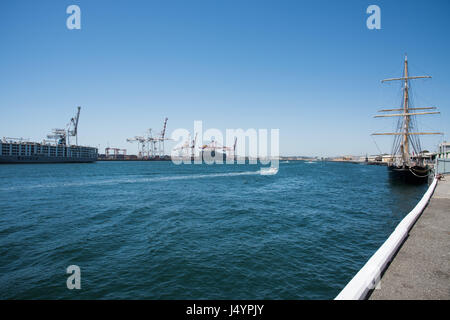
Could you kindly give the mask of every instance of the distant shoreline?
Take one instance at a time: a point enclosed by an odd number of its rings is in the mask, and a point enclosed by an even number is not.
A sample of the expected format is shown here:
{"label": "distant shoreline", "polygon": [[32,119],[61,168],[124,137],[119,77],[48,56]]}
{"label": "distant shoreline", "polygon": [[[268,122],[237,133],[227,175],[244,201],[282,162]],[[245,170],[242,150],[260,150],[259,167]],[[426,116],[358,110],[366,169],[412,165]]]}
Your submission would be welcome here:
{"label": "distant shoreline", "polygon": [[[308,161],[315,162],[346,163],[359,164],[374,165],[387,166],[386,162],[375,161],[371,161],[365,162],[367,161],[344,160],[332,160],[328,159],[324,160],[309,159],[295,159],[289,158],[291,159],[279,159],[280,162],[289,161],[304,162]],[[173,160],[170,158],[145,159],[106,159],[102,158],[97,160],[97,162],[116,162],[120,161],[129,162],[148,162],[146,161],[155,162],[160,162],[158,161],[165,162]],[[223,163],[227,163],[225,159]],[[246,158],[245,161],[249,161]]]}

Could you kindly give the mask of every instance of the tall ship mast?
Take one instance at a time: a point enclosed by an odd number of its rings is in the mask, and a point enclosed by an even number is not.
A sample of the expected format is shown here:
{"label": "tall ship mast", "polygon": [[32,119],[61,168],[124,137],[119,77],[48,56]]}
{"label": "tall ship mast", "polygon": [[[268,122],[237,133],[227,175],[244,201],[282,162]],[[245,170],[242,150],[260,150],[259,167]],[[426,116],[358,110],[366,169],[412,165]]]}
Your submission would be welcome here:
{"label": "tall ship mast", "polygon": [[401,81],[403,94],[401,108],[395,109],[384,109],[378,111],[385,114],[375,116],[375,118],[394,117],[398,117],[396,132],[384,133],[375,133],[372,135],[390,135],[394,136],[394,142],[392,148],[392,157],[388,164],[389,173],[391,178],[408,183],[418,184],[427,182],[431,169],[422,156],[422,152],[419,135],[439,135],[439,132],[417,132],[418,128],[416,116],[435,114],[441,113],[433,110],[437,107],[413,107],[410,98],[410,80],[431,78],[431,76],[410,76],[408,70],[408,60],[405,54],[403,77],[385,79],[381,81],[382,83],[392,81]]}

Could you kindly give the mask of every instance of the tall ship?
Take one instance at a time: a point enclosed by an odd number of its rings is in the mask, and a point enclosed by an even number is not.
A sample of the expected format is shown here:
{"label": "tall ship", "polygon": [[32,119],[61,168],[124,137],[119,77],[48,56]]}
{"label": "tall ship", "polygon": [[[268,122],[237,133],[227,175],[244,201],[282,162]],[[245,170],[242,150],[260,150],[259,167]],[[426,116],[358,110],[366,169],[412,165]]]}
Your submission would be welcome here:
{"label": "tall ship", "polygon": [[405,54],[403,76],[399,78],[391,78],[382,80],[381,82],[398,81],[402,81],[402,98],[401,107],[396,109],[384,109],[378,111],[385,114],[375,116],[375,118],[394,117],[398,117],[396,129],[396,132],[384,133],[375,133],[372,135],[390,135],[394,136],[394,140],[391,153],[392,156],[388,164],[389,175],[391,179],[400,181],[411,184],[420,184],[428,182],[428,178],[431,173],[431,168],[424,158],[419,136],[424,135],[438,135],[443,133],[435,132],[419,132],[416,116],[435,114],[441,113],[433,110],[437,107],[415,107],[412,105],[410,84],[410,80],[431,78],[431,76],[410,76],[408,72],[408,60]]}
{"label": "tall ship", "polygon": [[[70,120],[65,129],[53,129],[52,133],[47,136],[47,140],[45,139],[40,143],[36,142],[32,142],[22,139],[4,137],[0,142],[0,164],[11,163],[83,163],[96,162],[98,155],[98,149],[93,147],[78,146],[78,125],[81,107],[78,107],[76,115]],[[75,137],[75,144],[71,144],[71,137]]]}

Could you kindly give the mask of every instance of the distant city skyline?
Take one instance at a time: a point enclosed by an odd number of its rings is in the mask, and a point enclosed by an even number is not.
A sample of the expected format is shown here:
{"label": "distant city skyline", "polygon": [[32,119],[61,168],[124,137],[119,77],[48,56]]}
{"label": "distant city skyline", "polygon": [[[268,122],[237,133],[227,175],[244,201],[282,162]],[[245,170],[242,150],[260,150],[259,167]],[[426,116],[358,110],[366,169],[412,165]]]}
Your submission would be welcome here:
{"label": "distant city skyline", "polygon": [[[280,129],[280,156],[311,156],[370,155],[391,152],[391,137],[372,137],[371,133],[391,130],[395,125],[392,119],[373,119],[378,110],[387,107],[397,108],[401,102],[400,84],[381,84],[380,79],[401,76],[404,56],[407,52],[412,75],[432,75],[432,80],[417,80],[412,85],[414,106],[436,106],[442,114],[422,116],[419,120],[420,130],[444,132],[445,136],[423,136],[422,149],[434,151],[442,140],[450,140],[450,110],[447,95],[450,90],[450,65],[448,61],[450,22],[447,17],[450,7],[449,1],[334,1],[199,1],[64,1],[1,1],[0,6],[0,39],[2,46],[0,53],[0,137],[22,137],[41,142],[53,128],[64,127],[81,105],[78,143],[98,147],[101,154],[107,146],[127,149],[129,154],[137,154],[137,145],[129,143],[125,139],[144,134],[151,127],[155,133],[162,129],[164,118],[168,117],[167,129],[168,137],[174,129],[183,128],[193,131],[194,120],[202,120],[205,129]],[[381,8],[381,30],[368,30],[366,10],[372,4]],[[81,29],[68,30],[66,7],[76,4],[81,10]],[[166,144],[166,154],[175,143],[170,142]]]}

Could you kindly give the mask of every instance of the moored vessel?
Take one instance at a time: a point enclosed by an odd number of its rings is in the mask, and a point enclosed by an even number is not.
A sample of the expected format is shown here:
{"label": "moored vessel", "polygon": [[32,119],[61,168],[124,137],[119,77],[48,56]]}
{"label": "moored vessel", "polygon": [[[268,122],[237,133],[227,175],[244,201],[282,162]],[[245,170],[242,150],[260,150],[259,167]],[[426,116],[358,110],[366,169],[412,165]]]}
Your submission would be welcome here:
{"label": "moored vessel", "polygon": [[390,135],[394,136],[394,141],[392,147],[391,158],[388,164],[389,175],[391,179],[411,184],[419,184],[426,183],[431,172],[431,168],[424,158],[419,137],[421,135],[427,135],[442,134],[438,132],[419,132],[417,124],[416,116],[432,114],[438,114],[441,112],[433,111],[437,107],[413,107],[410,98],[410,80],[431,78],[431,76],[410,76],[408,72],[408,59],[405,55],[403,76],[399,78],[391,78],[382,80],[382,83],[390,81],[402,81],[402,90],[403,94],[401,107],[396,109],[384,109],[378,111],[385,114],[375,116],[376,118],[385,117],[398,117],[396,132],[386,133],[375,133],[372,135]]}
{"label": "moored vessel", "polygon": [[[52,134],[46,136],[48,140],[44,139],[41,143],[37,142],[31,142],[27,140],[14,138],[8,138],[4,137],[0,142],[0,164],[13,163],[81,163],[96,162],[98,155],[98,149],[93,147],[81,146],[78,145],[78,124],[81,107],[78,107],[76,116],[71,119],[66,129],[53,129]],[[75,144],[70,144],[70,137],[75,137]]]}

